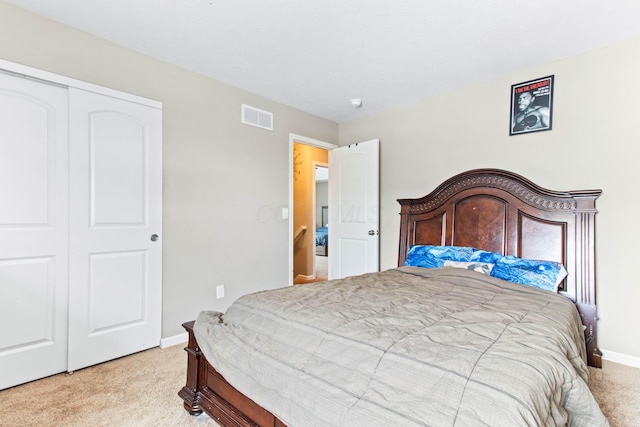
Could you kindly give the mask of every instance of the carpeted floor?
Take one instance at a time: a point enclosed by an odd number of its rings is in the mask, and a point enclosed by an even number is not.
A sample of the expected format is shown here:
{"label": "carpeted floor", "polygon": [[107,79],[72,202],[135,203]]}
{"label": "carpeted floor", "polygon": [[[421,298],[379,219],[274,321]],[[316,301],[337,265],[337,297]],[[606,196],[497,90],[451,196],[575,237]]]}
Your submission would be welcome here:
{"label": "carpeted floor", "polygon": [[[0,427],[20,427],[39,426],[74,427],[81,426],[128,427],[165,426],[169,427],[196,426],[217,426],[216,422],[205,415],[193,417],[186,412],[177,393],[185,383],[186,367],[186,354],[181,345],[163,349],[156,348],[78,371],[72,375],[61,374],[9,389],[0,392]],[[640,369],[605,361],[602,370],[590,369],[590,387],[612,427],[640,426]]]}
{"label": "carpeted floor", "polygon": [[322,280],[327,280],[328,276],[328,257],[326,256],[316,256],[315,259],[316,277]]}
{"label": "carpeted floor", "polygon": [[163,349],[156,348],[78,371],[71,375],[60,374],[0,392],[0,427],[27,427],[34,426],[77,427],[81,426],[102,427],[144,427],[219,426],[205,414],[194,418],[183,409],[183,401],[176,395],[186,380],[186,354],[182,345]]}
{"label": "carpeted floor", "polygon": [[589,368],[590,373],[589,386],[591,390],[612,427],[625,427],[640,426],[640,369],[604,360],[602,369]]}

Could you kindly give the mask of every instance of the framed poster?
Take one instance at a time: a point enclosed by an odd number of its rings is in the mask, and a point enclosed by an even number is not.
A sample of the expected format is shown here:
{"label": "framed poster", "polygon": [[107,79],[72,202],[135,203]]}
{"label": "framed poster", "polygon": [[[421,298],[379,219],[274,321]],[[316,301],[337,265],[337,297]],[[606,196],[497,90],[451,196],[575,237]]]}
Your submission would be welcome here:
{"label": "framed poster", "polygon": [[552,119],[553,89],[554,75],[549,76],[517,84],[511,85],[510,135],[515,135],[534,132],[552,130]]}

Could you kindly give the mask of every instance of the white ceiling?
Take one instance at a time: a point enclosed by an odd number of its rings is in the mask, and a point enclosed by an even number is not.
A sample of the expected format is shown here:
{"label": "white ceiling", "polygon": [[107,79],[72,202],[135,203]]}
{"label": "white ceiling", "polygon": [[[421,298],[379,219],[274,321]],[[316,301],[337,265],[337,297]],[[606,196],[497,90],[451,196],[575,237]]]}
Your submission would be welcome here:
{"label": "white ceiling", "polygon": [[[536,65],[543,64],[640,35],[640,0],[267,0],[2,0],[151,56],[339,123],[476,83],[485,81]],[[361,97],[364,105],[355,110],[349,101]],[[533,74],[524,79],[541,77]]]}

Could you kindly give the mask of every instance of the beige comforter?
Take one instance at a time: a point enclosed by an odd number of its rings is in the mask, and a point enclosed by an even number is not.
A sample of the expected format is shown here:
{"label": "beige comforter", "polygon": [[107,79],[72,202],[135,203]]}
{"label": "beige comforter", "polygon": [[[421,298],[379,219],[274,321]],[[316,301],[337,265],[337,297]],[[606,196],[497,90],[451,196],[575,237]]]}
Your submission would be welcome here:
{"label": "beige comforter", "polygon": [[589,390],[582,328],[577,310],[569,300],[556,294],[510,283],[471,271],[451,268],[432,269],[402,268],[334,281],[285,288],[248,295],[235,301],[224,315],[216,312],[201,312],[193,332],[207,359],[231,384],[292,427],[333,426],[603,426],[608,424]]}

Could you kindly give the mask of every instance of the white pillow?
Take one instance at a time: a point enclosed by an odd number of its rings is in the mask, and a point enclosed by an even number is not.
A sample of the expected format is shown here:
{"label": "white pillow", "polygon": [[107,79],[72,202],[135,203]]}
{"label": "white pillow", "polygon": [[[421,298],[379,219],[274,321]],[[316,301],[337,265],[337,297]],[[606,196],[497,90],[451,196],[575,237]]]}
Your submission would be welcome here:
{"label": "white pillow", "polygon": [[450,267],[466,269],[475,271],[483,274],[490,275],[491,271],[493,268],[494,264],[490,263],[482,262],[472,262],[452,261],[448,260],[444,262],[444,266],[450,266]]}

